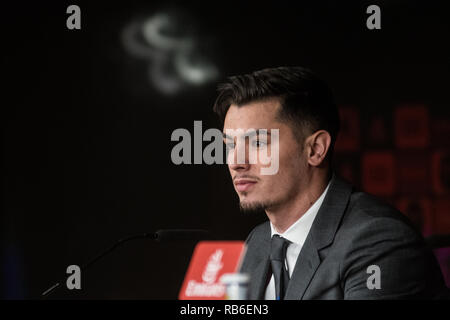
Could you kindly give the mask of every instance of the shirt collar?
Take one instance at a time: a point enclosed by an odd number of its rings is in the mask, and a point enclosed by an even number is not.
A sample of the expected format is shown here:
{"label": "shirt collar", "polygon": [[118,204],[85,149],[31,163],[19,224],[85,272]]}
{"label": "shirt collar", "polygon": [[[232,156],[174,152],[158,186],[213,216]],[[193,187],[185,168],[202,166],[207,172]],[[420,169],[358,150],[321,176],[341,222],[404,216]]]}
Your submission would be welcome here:
{"label": "shirt collar", "polygon": [[279,235],[284,238],[295,244],[302,246],[305,241],[314,220],[321,206],[329,188],[331,180],[321,195],[311,207],[293,224],[283,233],[278,233],[272,223],[270,223],[271,229],[271,237],[275,234]]}

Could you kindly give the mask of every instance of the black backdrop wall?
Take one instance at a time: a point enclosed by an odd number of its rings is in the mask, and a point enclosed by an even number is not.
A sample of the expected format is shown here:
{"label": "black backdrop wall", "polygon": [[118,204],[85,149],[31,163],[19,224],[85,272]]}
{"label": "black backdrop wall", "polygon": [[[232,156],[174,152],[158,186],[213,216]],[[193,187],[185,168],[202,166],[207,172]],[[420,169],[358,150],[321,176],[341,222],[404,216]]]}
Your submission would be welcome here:
{"label": "black backdrop wall", "polygon": [[[448,16],[443,9],[443,2],[407,1],[382,1],[362,2],[324,1],[293,3],[283,1],[242,3],[234,2],[151,2],[73,2],[2,4],[1,16],[3,92],[1,96],[3,134],[4,196],[1,256],[3,298],[37,298],[71,264],[81,264],[118,239],[126,235],[166,228],[206,228],[222,239],[245,239],[251,228],[265,219],[264,215],[241,214],[225,165],[174,165],[171,160],[171,133],[177,128],[193,129],[194,120],[203,120],[203,129],[221,126],[212,112],[216,83],[227,76],[280,65],[299,65],[309,67],[329,83],[341,108],[344,126],[336,160],[336,169],[358,186],[381,196],[402,209],[415,220],[425,235],[450,232],[449,203],[449,81]],[[195,243],[162,244],[143,240],[124,245],[83,274],[82,290],[78,292],[59,291],[53,297],[73,299],[176,299]],[[190,41],[189,63],[203,70],[204,81],[188,75],[182,80],[177,73],[176,54],[155,48],[148,26],[156,17],[170,18],[163,30],[168,36]],[[382,30],[368,30],[366,7],[371,4],[379,4],[382,14]],[[75,3],[81,8],[81,30],[68,30],[66,7]],[[448,280],[450,252],[436,251]]]}

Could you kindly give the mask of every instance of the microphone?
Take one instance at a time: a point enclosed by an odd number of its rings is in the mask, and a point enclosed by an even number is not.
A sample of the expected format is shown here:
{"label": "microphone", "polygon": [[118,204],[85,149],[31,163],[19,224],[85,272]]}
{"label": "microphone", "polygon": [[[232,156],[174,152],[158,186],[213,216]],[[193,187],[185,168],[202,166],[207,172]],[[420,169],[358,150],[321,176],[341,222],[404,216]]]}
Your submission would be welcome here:
{"label": "microphone", "polygon": [[[151,233],[136,234],[118,240],[111,246],[97,255],[79,268],[82,270],[85,270],[103,257],[117,248],[123,244],[132,240],[141,239],[151,239],[160,242],[189,241],[197,241],[211,239],[210,233],[208,231],[200,229],[164,229]],[[58,288],[65,279],[64,279],[56,283],[46,290],[41,294],[41,298],[46,298]]]}

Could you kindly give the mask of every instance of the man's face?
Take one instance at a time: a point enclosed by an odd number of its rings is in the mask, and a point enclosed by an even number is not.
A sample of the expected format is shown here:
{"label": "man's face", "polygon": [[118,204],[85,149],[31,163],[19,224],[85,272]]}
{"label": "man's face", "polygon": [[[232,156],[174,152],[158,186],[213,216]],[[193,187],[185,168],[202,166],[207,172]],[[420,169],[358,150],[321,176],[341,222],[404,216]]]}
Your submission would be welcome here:
{"label": "man's face", "polygon": [[[224,142],[232,147],[228,155],[228,165],[235,189],[240,199],[241,208],[245,210],[264,209],[281,206],[293,198],[301,192],[302,178],[307,168],[307,163],[303,148],[294,133],[289,123],[279,120],[277,116],[281,106],[278,98],[261,101],[253,102],[241,106],[231,105],[226,115],[224,125]],[[249,161],[252,152],[259,151],[267,152],[271,157],[270,150],[277,150],[279,165],[277,173],[272,175],[263,175],[261,169],[270,166],[270,164],[262,164],[258,156],[257,161]],[[244,140],[239,135],[231,136],[226,132],[237,132],[240,128],[244,133],[251,129],[266,129],[269,134],[263,136],[256,134]],[[270,145],[278,142],[271,138],[271,129],[279,129],[278,146]],[[241,148],[245,148],[245,161],[237,161],[237,151]],[[267,141],[267,145],[258,142],[261,141]],[[269,150],[258,150],[265,147]]]}

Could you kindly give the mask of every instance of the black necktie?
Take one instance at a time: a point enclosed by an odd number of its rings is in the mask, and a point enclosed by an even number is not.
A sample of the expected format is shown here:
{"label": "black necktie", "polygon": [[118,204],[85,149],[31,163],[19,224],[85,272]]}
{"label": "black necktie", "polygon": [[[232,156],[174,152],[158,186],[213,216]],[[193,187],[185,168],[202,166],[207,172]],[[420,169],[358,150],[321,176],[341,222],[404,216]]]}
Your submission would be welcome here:
{"label": "black necktie", "polygon": [[287,248],[290,243],[287,239],[283,238],[278,235],[273,235],[271,243],[271,249],[270,258],[271,262],[272,272],[274,276],[275,284],[275,292],[276,300],[283,300],[289,281],[289,273],[286,268],[285,261]]}

